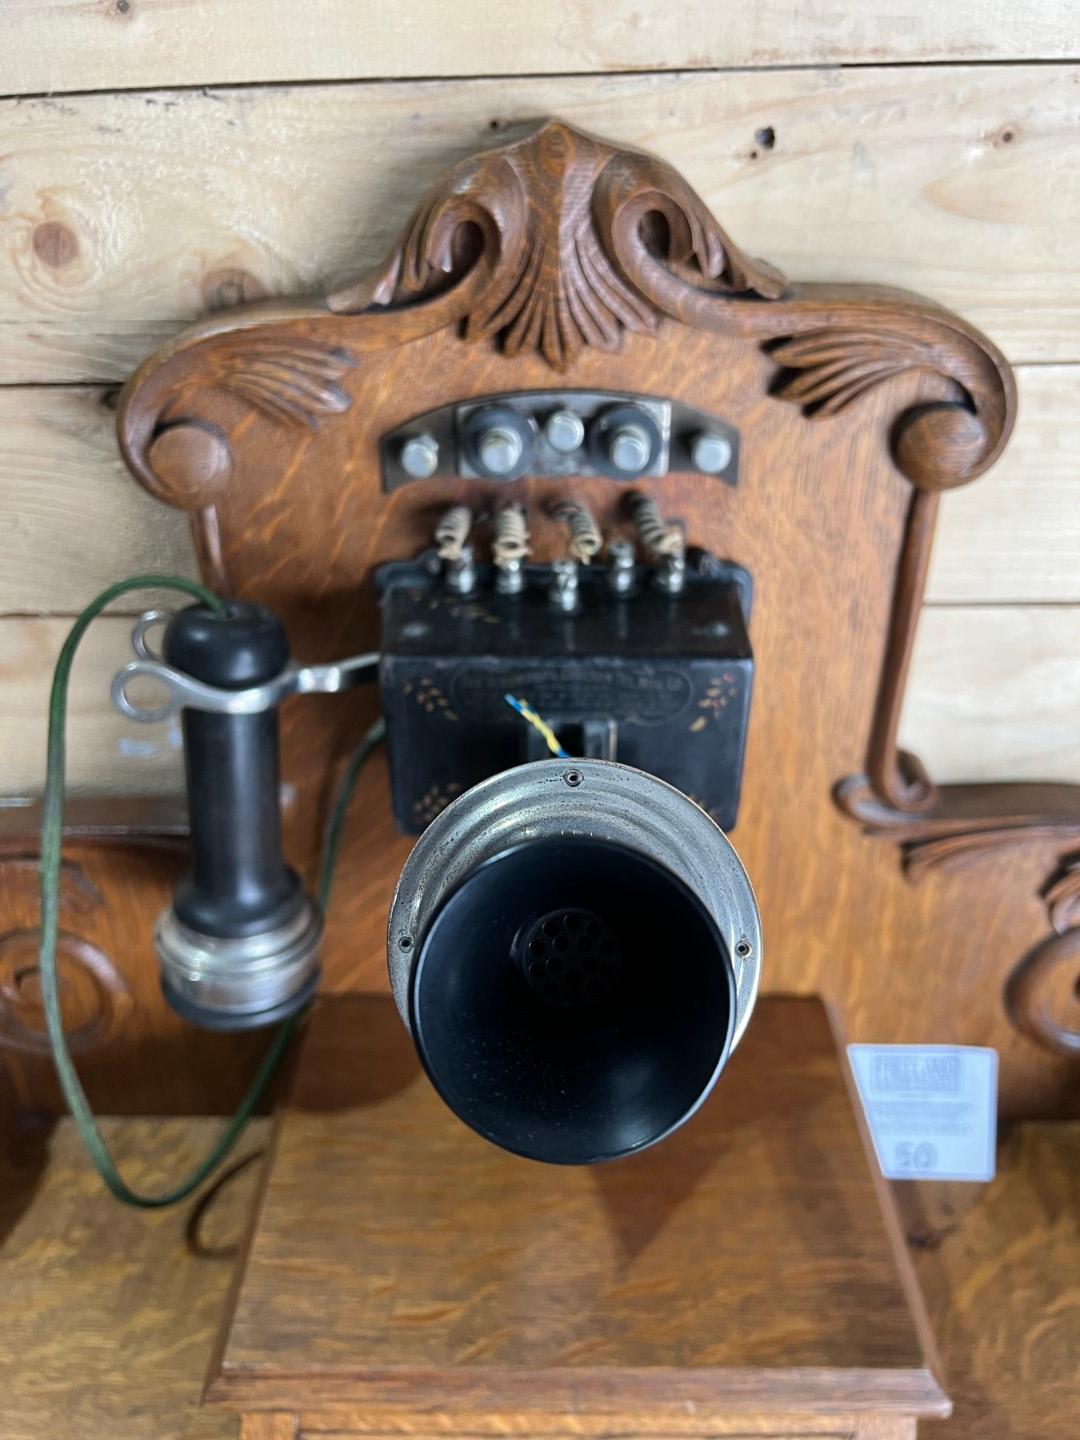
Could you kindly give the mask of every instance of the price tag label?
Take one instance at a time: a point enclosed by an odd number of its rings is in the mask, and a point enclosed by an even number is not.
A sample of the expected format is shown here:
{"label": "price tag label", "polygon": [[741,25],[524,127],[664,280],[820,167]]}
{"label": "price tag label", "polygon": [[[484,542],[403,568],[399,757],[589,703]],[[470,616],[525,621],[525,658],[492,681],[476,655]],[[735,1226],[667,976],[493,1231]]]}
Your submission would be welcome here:
{"label": "price tag label", "polygon": [[848,1053],[882,1172],[889,1179],[942,1179],[986,1182],[995,1174],[997,1053],[994,1049],[951,1046],[874,1045],[849,1045]]}

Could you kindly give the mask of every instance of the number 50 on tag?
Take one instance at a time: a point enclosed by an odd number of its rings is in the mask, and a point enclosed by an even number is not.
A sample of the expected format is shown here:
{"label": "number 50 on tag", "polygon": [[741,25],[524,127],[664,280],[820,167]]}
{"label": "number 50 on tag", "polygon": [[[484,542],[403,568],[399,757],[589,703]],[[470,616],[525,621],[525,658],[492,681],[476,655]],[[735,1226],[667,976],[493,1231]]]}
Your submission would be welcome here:
{"label": "number 50 on tag", "polygon": [[993,1049],[954,1046],[852,1045],[847,1050],[882,1172],[889,1179],[939,1179],[987,1181],[994,1177],[995,1167],[997,1054]]}

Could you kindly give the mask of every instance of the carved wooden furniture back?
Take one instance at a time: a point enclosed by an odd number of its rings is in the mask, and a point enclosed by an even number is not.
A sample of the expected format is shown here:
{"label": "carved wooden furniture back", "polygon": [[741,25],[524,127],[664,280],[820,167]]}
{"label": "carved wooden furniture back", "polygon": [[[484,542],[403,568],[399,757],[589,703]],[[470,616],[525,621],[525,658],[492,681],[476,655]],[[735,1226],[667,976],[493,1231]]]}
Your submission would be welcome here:
{"label": "carved wooden furniture back", "polygon": [[[379,437],[415,415],[471,397],[554,387],[658,394],[724,418],[741,436],[738,485],[677,473],[647,483],[666,513],[684,520],[688,540],[749,567],[757,589],[751,629],[758,675],[736,843],[758,890],[766,933],[766,989],[823,993],[838,1006],[849,1038],[882,1041],[964,1041],[1000,1047],[1005,1110],[1039,1114],[1069,1108],[1066,1057],[1078,1038],[1041,1015],[1046,993],[1063,994],[1080,950],[1068,910],[1080,891],[1066,851],[1080,833],[1075,786],[935,786],[915,757],[898,752],[897,726],[940,490],[977,479],[1006,444],[1016,407],[1012,374],[995,346],[955,316],[905,292],[858,286],[796,284],[740,252],[673,168],[549,121],[525,138],[458,165],[421,204],[384,267],[326,300],[249,306],[192,328],[146,362],[126,387],[118,414],[120,445],[135,478],[162,501],[189,510],[202,573],[218,590],[266,602],[286,621],[297,657],[325,661],[377,643],[373,566],[421,551],[450,500],[491,510],[491,482],[435,479],[382,493]],[[335,990],[383,988],[385,911],[410,842],[393,832],[381,760],[364,780],[354,805],[328,933],[326,984]],[[303,700],[282,714],[289,856],[311,877],[336,766],[375,711],[373,695]],[[514,487],[530,512],[536,556],[553,558],[560,532],[546,512],[567,483],[528,477]],[[571,484],[609,534],[622,526],[619,485],[596,478]],[[1002,993],[1018,959],[1046,933],[1037,887],[1057,862],[1056,938],[1038,947]],[[144,1021],[109,1039],[138,1073],[140,1037],[161,1020]],[[209,1036],[219,1081],[236,1070],[234,1043]],[[91,1088],[110,1068],[103,1057],[87,1056]],[[135,899],[138,921],[149,929],[153,908]]]}

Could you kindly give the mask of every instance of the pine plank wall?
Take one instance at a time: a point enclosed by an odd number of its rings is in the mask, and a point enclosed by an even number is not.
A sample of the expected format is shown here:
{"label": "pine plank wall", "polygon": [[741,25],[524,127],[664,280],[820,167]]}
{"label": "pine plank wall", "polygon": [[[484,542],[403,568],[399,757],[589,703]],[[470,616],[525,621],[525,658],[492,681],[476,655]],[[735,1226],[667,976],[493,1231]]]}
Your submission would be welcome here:
{"label": "pine plank wall", "polygon": [[[668,158],[691,180],[738,242],[799,278],[895,283],[929,294],[985,329],[1018,368],[1021,420],[1005,460],[979,485],[946,497],[901,736],[940,780],[1031,778],[1080,781],[1080,50],[1080,11],[1072,0],[861,0],[673,6],[654,0],[495,5],[476,0],[216,0],[0,0],[0,797],[33,794],[41,788],[47,680],[70,615],[110,579],[153,568],[193,570],[183,519],[149,500],[126,476],[114,447],[111,407],[116,388],[143,356],[195,316],[246,297],[325,289],[381,256],[424,188],[444,167],[515,123],[548,113]],[[107,678],[125,655],[128,620],[116,616],[97,625],[77,666],[71,710],[71,784],[81,792],[174,790],[180,781],[177,735],[125,727],[108,707]]]}

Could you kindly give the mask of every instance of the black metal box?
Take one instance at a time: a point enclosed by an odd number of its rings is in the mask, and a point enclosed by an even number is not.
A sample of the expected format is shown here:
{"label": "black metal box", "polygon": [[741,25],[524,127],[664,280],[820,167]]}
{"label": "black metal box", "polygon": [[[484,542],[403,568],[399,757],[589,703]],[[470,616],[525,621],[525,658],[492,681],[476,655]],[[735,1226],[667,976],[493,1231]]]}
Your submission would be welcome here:
{"label": "black metal box", "polygon": [[670,597],[650,585],[647,569],[638,571],[636,592],[624,597],[610,594],[601,568],[582,569],[578,607],[569,615],[552,606],[546,592],[547,566],[529,566],[524,594],[496,595],[490,568],[481,567],[476,592],[463,598],[420,563],[383,565],[377,577],[382,602],[381,690],[387,723],[394,816],[405,833],[418,833],[458,794],[489,775],[549,753],[538,734],[505,702],[507,693],[526,701],[552,726],[568,753],[607,757],[653,773],[690,796],[725,829],[732,829],[737,814],[754,664],[746,626],[751,592],[748,572],[732,565],[715,565],[716,577],[690,576],[683,593]]}

